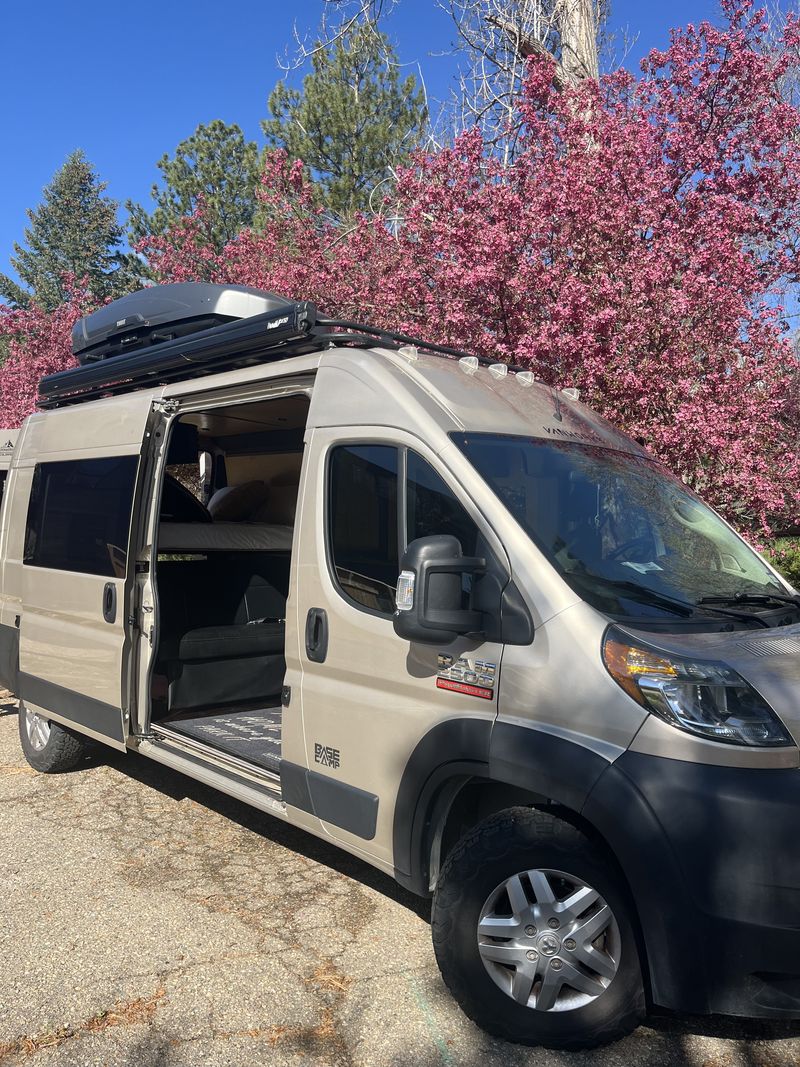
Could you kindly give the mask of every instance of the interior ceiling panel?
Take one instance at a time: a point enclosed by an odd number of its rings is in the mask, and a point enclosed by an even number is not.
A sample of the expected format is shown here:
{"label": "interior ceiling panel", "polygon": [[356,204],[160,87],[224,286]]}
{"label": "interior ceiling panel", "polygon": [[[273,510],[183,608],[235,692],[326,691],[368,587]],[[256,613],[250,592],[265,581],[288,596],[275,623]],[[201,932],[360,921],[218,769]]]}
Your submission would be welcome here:
{"label": "interior ceiling panel", "polygon": [[184,416],[183,421],[196,425],[201,432],[215,438],[268,431],[293,429],[304,426],[307,418],[309,402],[306,396],[292,396],[219,408]]}

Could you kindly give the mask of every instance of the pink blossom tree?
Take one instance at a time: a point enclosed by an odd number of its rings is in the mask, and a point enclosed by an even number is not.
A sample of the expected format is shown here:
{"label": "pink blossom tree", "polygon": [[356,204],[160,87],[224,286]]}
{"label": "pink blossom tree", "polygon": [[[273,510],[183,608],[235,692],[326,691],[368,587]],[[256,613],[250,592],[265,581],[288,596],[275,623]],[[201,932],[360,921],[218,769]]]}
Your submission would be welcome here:
{"label": "pink blossom tree", "polygon": [[15,310],[0,309],[0,332],[7,340],[7,357],[0,371],[0,420],[5,427],[16,427],[35,410],[38,384],[41,377],[77,365],[71,351],[71,330],[76,320],[91,309],[91,298],[88,293],[72,286],[70,299],[49,313],[36,304]]}
{"label": "pink blossom tree", "polygon": [[216,254],[203,243],[201,219],[191,218],[142,248],[161,281],[203,278],[254,285],[315,302],[332,315],[364,319],[529,367],[549,384],[579,386],[586,401],[644,443],[739,526],[765,533],[800,516],[800,379],[783,306],[798,284],[797,248],[800,213],[800,113],[780,92],[796,61],[800,29],[791,18],[780,41],[767,46],[763,19],[749,0],[724,0],[727,22],[676,30],[666,51],[650,53],[639,79],[624,71],[570,89],[556,90],[548,61],[532,61],[519,110],[524,121],[522,150],[508,169],[486,155],[477,132],[434,154],[420,156],[399,175],[396,191],[374,216],[361,216],[348,230],[332,225],[317,211],[300,164],[277,152],[268,158],[262,182],[262,223]]}

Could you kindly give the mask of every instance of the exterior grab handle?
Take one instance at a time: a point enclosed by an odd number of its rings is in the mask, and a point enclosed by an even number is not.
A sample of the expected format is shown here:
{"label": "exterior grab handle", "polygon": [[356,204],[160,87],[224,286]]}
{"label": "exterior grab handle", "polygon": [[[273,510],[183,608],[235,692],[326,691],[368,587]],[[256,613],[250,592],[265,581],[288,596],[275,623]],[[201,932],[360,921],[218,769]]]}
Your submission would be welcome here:
{"label": "exterior grab handle", "polygon": [[328,638],[328,624],[327,615],[324,609],[312,608],[307,613],[305,637],[306,641],[306,651],[309,659],[314,662],[324,662],[327,656]]}
{"label": "exterior grab handle", "polygon": [[113,582],[107,582],[104,587],[103,594],[103,617],[107,623],[113,624],[116,620],[117,600],[116,587]]}

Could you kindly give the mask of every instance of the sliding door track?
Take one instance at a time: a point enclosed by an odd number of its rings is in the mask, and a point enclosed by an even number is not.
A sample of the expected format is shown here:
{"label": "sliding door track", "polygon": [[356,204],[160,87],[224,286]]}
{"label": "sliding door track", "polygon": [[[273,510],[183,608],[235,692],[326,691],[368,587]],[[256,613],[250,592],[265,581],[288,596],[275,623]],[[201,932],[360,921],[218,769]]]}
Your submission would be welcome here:
{"label": "sliding door track", "polygon": [[276,772],[254,764],[196,739],[177,732],[159,723],[153,723],[150,741],[163,744],[173,751],[184,754],[196,761],[201,761],[212,769],[225,772],[267,791],[279,801],[281,796],[280,775]]}

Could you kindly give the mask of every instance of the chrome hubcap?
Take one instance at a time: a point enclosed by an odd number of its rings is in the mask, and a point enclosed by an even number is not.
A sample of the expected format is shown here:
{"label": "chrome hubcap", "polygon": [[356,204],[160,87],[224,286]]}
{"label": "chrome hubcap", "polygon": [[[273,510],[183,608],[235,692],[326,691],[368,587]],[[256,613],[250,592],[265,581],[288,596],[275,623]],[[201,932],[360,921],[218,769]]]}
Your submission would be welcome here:
{"label": "chrome hubcap", "polygon": [[24,712],[26,732],[32,748],[37,751],[42,750],[46,746],[50,736],[50,722],[38,714],[26,708]]}
{"label": "chrome hubcap", "polygon": [[571,875],[555,870],[530,870],[513,876],[502,883],[490,894],[481,912],[478,925],[478,947],[484,966],[495,983],[518,1003],[542,1011],[564,1011],[583,1007],[602,994],[617,973],[620,956],[620,931],[610,907],[596,890]]}

